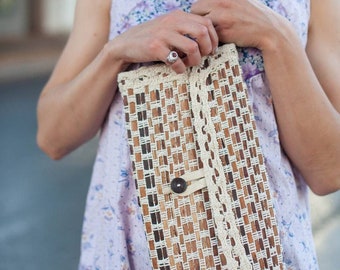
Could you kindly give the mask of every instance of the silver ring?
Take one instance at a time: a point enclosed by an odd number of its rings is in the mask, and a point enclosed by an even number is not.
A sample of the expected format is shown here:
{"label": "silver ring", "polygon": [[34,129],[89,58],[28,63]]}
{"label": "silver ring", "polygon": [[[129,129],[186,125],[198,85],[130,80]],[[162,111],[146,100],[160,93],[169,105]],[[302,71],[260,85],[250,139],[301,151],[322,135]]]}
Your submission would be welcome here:
{"label": "silver ring", "polygon": [[167,57],[167,59],[166,59],[169,64],[173,64],[177,61],[179,57],[177,52],[175,51],[170,51]]}

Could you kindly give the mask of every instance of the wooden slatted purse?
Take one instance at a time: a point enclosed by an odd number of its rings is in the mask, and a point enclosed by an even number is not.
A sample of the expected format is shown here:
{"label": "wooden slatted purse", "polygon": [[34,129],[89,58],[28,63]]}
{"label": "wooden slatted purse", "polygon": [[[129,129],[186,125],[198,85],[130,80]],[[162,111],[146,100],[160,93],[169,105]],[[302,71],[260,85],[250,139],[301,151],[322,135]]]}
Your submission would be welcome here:
{"label": "wooden slatted purse", "polygon": [[175,74],[168,66],[161,64],[121,73],[118,78],[119,88],[123,97],[129,143],[134,174],[153,269],[283,269],[280,240],[266,174],[266,170],[257,135],[254,118],[248,101],[246,85],[243,81],[236,48],[234,44],[226,44],[218,48],[214,56],[205,57],[200,66],[189,68],[185,74]]}

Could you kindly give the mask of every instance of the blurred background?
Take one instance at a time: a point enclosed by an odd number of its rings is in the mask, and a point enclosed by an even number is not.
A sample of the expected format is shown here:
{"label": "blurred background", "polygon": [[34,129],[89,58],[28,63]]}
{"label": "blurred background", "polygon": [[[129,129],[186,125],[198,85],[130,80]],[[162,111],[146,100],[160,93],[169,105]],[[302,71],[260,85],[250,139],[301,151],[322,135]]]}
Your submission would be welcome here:
{"label": "blurred background", "polygon": [[[35,138],[36,128],[36,105],[39,94],[59,56],[71,28],[76,0],[0,0],[0,270],[60,270],[77,269],[83,213],[97,142],[97,138],[91,141],[61,161],[50,161],[36,146]],[[311,207],[315,241],[321,270],[339,269],[340,261],[340,192],[324,197],[318,197],[311,194]]]}

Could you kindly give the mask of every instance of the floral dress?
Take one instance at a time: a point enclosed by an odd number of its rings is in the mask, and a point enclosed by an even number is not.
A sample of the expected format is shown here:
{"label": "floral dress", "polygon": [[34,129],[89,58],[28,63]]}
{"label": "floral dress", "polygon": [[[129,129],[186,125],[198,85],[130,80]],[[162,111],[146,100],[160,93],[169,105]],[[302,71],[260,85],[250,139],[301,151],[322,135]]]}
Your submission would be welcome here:
{"label": "floral dress", "polygon": [[[82,237],[80,270],[91,269],[103,270],[118,269],[135,269],[140,270],[151,269],[146,239],[132,175],[124,121],[124,116],[121,95],[117,93],[102,131],[86,205]],[[274,203],[283,251],[283,258],[286,269],[318,269],[312,234],[308,197],[308,188],[297,172],[295,171],[280,145],[278,130],[273,108],[271,93],[266,83],[262,57],[258,49],[239,49],[239,56],[254,112],[261,144],[269,177],[269,182]],[[193,0],[112,0],[110,40],[130,27],[149,20],[155,17],[175,9],[182,9],[188,11]],[[301,38],[301,42],[305,45],[307,40],[307,32],[310,8],[309,0],[261,0],[268,6],[285,17],[291,22]]]}

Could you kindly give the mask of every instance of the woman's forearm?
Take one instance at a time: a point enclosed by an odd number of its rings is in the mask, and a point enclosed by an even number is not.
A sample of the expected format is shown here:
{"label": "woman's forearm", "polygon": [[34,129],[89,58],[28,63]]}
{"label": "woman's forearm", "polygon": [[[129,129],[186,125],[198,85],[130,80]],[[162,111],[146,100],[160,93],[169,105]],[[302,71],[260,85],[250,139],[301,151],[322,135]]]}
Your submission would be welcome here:
{"label": "woman's forearm", "polygon": [[37,138],[38,144],[52,159],[59,159],[73,150],[94,136],[100,128],[114,96],[117,88],[116,78],[119,71],[123,69],[123,64],[117,61],[113,61],[110,50],[105,45],[104,48],[92,62],[71,81],[65,83],[51,88],[47,88],[43,91],[38,104],[38,133]]}
{"label": "woman's forearm", "polygon": [[271,37],[271,44],[267,49],[263,49],[263,54],[267,78],[272,93],[275,110],[279,128],[280,139],[285,150],[290,158],[300,171],[313,191],[319,194],[326,194],[340,188],[340,172],[339,168],[340,154],[340,118],[338,112],[328,98],[318,81],[309,62],[304,49],[293,31],[290,35]]}
{"label": "woman's forearm", "polygon": [[[340,95],[338,89],[340,79],[335,76],[324,76],[340,68],[340,54],[337,49],[340,44],[340,33],[335,22],[339,22],[338,9],[333,7],[339,2],[333,1],[326,1],[327,5],[323,2],[315,1],[319,6],[313,9],[311,16],[313,32],[309,33],[308,40],[309,48],[314,48],[308,54],[314,65],[318,62],[327,63],[322,65],[326,71],[318,72],[317,78],[300,40],[289,21],[259,1],[241,0],[237,1],[199,0],[193,4],[191,11],[196,14],[203,15],[211,19],[222,42],[232,42],[241,47],[256,47],[263,52],[266,75],[272,94],[282,144],[289,157],[304,176],[308,184],[316,193],[324,194],[340,189],[340,123],[339,114],[340,108],[336,108],[340,103]],[[327,12],[321,15],[314,12],[326,7]],[[321,86],[319,81],[326,81],[329,87]],[[323,54],[321,59],[320,50]]]}

